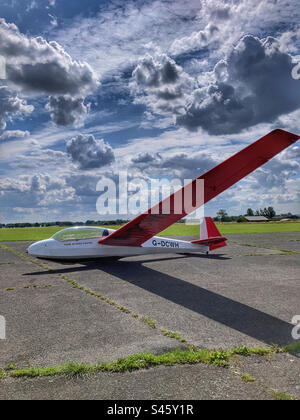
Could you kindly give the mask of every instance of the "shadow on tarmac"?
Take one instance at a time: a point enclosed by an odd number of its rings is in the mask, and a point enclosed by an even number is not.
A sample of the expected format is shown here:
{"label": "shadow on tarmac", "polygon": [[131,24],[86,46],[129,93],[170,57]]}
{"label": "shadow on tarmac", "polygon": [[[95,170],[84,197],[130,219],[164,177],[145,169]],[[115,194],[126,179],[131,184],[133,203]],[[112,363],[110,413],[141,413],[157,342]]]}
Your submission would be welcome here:
{"label": "shadow on tarmac", "polygon": [[[269,345],[274,344],[282,346],[290,343],[292,326],[291,324],[254,308],[178,278],[161,272],[144,265],[144,263],[164,261],[176,258],[190,258],[191,255],[185,256],[166,258],[159,258],[135,261],[115,261],[101,260],[101,263],[93,261],[81,262],[82,266],[78,266],[51,270],[51,271],[27,273],[24,276],[35,276],[63,274],[68,274],[76,272],[84,272],[97,269],[110,275],[114,276],[135,286],[145,290],[202,315],[219,323]],[[232,259],[219,255],[201,256],[197,255],[198,258],[225,260]]]}

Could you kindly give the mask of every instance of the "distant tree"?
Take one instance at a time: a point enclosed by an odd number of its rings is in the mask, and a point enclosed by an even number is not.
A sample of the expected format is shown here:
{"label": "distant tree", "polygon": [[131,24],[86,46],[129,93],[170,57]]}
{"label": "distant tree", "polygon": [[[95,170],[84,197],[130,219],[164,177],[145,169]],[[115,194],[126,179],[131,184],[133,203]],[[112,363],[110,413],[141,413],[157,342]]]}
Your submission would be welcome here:
{"label": "distant tree", "polygon": [[262,209],[264,210],[260,210],[260,215],[263,216],[267,217],[267,218],[271,219],[276,216],[276,212],[273,207],[270,207],[266,208]]}
{"label": "distant tree", "polygon": [[269,218],[272,218],[276,216],[276,212],[274,208],[272,207],[268,207],[267,211],[268,211]]}
{"label": "distant tree", "polygon": [[247,218],[246,220],[245,217],[243,215],[239,215],[241,216],[237,217],[236,222],[239,223],[247,222]]}
{"label": "distant tree", "polygon": [[218,220],[222,222],[224,222],[228,220],[228,215],[226,211],[227,210],[221,209],[217,212],[217,214]]}
{"label": "distant tree", "polygon": [[254,211],[250,208],[248,208],[247,211],[246,216],[254,216]]}
{"label": "distant tree", "polygon": [[256,216],[260,216],[260,210],[256,210],[255,215]]}

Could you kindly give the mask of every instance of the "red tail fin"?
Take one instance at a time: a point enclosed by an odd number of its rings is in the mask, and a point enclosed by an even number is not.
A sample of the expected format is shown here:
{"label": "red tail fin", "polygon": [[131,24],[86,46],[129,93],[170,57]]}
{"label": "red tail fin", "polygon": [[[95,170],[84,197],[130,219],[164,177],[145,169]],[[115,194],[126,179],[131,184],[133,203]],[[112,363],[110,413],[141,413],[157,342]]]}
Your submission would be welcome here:
{"label": "red tail fin", "polygon": [[190,242],[193,243],[198,244],[205,245],[209,246],[209,250],[212,251],[212,250],[226,246],[226,238],[221,236],[221,235],[211,217],[207,217],[203,218],[200,224],[200,240],[192,241]]}

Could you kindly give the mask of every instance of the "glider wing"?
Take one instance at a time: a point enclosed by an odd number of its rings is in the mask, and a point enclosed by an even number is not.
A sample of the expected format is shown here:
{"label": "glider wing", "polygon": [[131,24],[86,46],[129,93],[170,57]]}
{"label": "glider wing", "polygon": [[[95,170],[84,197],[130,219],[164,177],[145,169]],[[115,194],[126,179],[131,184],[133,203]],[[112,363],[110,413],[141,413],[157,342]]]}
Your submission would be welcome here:
{"label": "glider wing", "polygon": [[[215,167],[197,178],[152,208],[137,217],[108,236],[100,240],[99,243],[115,246],[139,246],[152,237],[189,214],[218,195],[267,162],[276,155],[295,142],[300,138],[300,136],[278,129],[271,132],[250,145]],[[199,200],[198,180],[204,180],[204,190],[203,199]],[[180,204],[181,210],[178,212],[178,204]],[[188,196],[188,202],[184,197]],[[164,212],[167,207],[168,211]]]}

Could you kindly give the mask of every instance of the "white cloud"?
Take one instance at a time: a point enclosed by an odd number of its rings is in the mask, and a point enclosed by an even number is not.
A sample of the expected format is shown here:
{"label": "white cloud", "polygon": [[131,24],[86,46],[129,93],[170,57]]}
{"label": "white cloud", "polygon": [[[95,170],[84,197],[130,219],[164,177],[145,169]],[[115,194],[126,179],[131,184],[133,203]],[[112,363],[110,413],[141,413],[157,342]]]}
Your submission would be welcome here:
{"label": "white cloud", "polygon": [[28,115],[33,112],[34,108],[33,106],[27,104],[25,100],[18,97],[17,93],[7,87],[2,85],[0,88],[0,131],[5,130],[6,126],[6,121],[11,120],[17,117],[22,117]]}
{"label": "white cloud", "polygon": [[158,45],[163,49],[167,49],[172,41],[178,36],[188,34],[191,27],[196,29],[198,23],[194,19],[200,9],[200,0],[162,1],[158,0],[152,1],[125,1],[120,0],[101,7],[98,15],[91,18],[75,18],[70,26],[56,31],[56,40],[62,44],[77,59],[81,57],[92,65],[101,76],[112,71],[115,72],[134,64],[140,56],[150,49],[151,52]]}
{"label": "white cloud", "polygon": [[[91,18],[78,17],[60,27],[52,26],[51,36],[57,43],[47,41],[41,37],[31,38],[20,33],[16,27],[0,21],[0,54],[5,55],[8,62],[10,110],[4,107],[0,117],[3,129],[5,122],[30,115],[33,109],[28,104],[31,99],[50,96],[48,110],[58,127],[47,123],[30,130],[33,135],[13,138],[20,127],[14,126],[0,136],[10,141],[0,141],[0,159],[10,181],[10,189],[1,190],[2,204],[9,203],[14,207],[0,207],[10,216],[14,209],[24,208],[32,219],[69,217],[82,219],[82,215],[95,213],[95,186],[101,175],[115,176],[118,170],[130,167],[131,176],[136,175],[149,179],[152,175],[196,176],[213,164],[229,156],[277,126],[295,132],[300,132],[300,118],[298,110],[284,114],[276,111],[278,103],[287,111],[286,103],[293,97],[297,101],[297,88],[286,98],[281,97],[289,82],[277,76],[273,65],[268,86],[279,87],[274,93],[277,99],[271,102],[269,94],[265,99],[255,86],[259,86],[259,73],[265,85],[264,71],[251,72],[253,79],[246,83],[241,63],[227,63],[234,45],[239,45],[244,35],[250,34],[261,37],[275,32],[279,41],[278,58],[286,53],[299,54],[299,9],[297,0],[282,3],[271,0],[235,0],[127,1],[116,0],[102,5],[98,15]],[[215,200],[211,208],[226,206],[231,211],[244,212],[246,206],[257,207],[275,204],[279,207],[291,205],[294,210],[299,202],[298,150],[295,146]],[[123,117],[115,122],[99,123],[98,113],[86,115],[89,106],[87,96],[96,90],[99,76],[114,74],[112,85],[128,93],[128,69],[138,68],[131,86],[135,103],[144,104],[148,107],[141,123],[136,115]],[[62,147],[66,138],[76,138],[79,133],[72,128],[66,129],[65,123],[81,123],[84,117],[87,124],[79,129],[85,135],[93,135],[96,142],[103,137],[107,140],[117,137],[115,132],[139,126],[146,129],[159,128],[165,131],[159,136],[139,137],[124,141],[109,154],[116,159],[102,168],[97,151],[106,149],[96,144],[91,152],[73,161]],[[247,114],[243,121],[233,108],[224,119],[224,103],[213,108],[204,122],[193,114],[198,132],[189,132],[183,127],[170,129],[177,114],[186,115],[194,102],[208,112],[212,95],[221,99],[226,90],[221,82],[234,87],[234,97],[239,105],[249,93],[257,100],[254,110],[265,116],[258,125],[249,125]],[[235,134],[210,135],[204,129],[212,133],[209,117],[220,117],[215,124],[219,132],[232,133],[234,126],[246,129]],[[232,80],[219,79],[229,70]],[[207,89],[215,84],[218,89],[209,93]],[[47,7],[55,7],[55,0],[49,0]],[[198,97],[198,89],[203,89],[204,98]],[[49,180],[40,172],[46,167]],[[100,166],[89,171],[89,163]],[[235,57],[247,55],[240,49]],[[218,62],[218,78],[213,69]],[[227,62],[221,73],[221,60]],[[127,94],[126,103],[133,99]],[[281,91],[279,79],[284,83]],[[36,189],[36,195],[32,190],[32,184]],[[35,205],[40,208],[34,213]],[[272,118],[265,115],[272,112]],[[25,171],[27,178],[21,177]],[[253,123],[260,120],[254,117]]]}
{"label": "white cloud", "polygon": [[56,16],[49,14],[48,15],[50,18],[50,24],[54,27],[58,26],[58,21]]}
{"label": "white cloud", "polygon": [[29,136],[30,134],[30,132],[26,130],[27,131],[17,130],[6,130],[8,131],[4,131],[0,136],[1,141],[2,140],[13,139],[17,138],[24,139],[24,138]]}
{"label": "white cloud", "polygon": [[242,38],[238,44],[229,50],[227,56],[216,64],[214,70],[207,79],[207,83],[202,86],[185,73],[173,60],[163,53],[156,53],[153,57],[149,54],[142,58],[133,73],[132,92],[137,95],[135,100],[139,103],[144,103],[156,113],[176,115],[176,122],[191,131],[195,131],[201,127],[209,133],[214,135],[238,133],[245,129],[260,123],[274,122],[280,115],[288,114],[298,109],[300,105],[300,85],[298,81],[293,79],[291,75],[294,64],[291,56],[281,50],[280,42],[271,36],[263,40],[249,35]]}
{"label": "white cloud", "polygon": [[[77,104],[77,112],[74,111],[74,107],[75,101],[81,99],[81,103],[85,97],[93,92],[99,85],[98,79],[89,64],[81,61],[76,61],[65,51],[63,47],[56,42],[49,42],[41,37],[30,38],[20,33],[16,25],[7,23],[4,19],[0,19],[0,54],[6,59],[6,67],[7,79],[5,82],[15,90],[25,95],[32,96],[50,95],[55,100],[60,103],[60,108],[64,103],[64,113],[69,109],[71,114],[70,118],[64,118],[65,122],[71,123],[75,122],[79,109]],[[16,101],[13,92],[11,96],[14,101],[14,108]],[[80,117],[83,113],[83,105],[81,105]],[[53,112],[54,120],[57,120],[55,112]]]}
{"label": "white cloud", "polygon": [[75,164],[78,164],[80,169],[86,170],[98,168],[102,168],[104,166],[109,165],[114,162],[115,158],[113,150],[103,139],[97,139],[92,135],[84,135],[80,134],[67,142],[67,153],[71,156],[72,160]]}
{"label": "white cloud", "polygon": [[184,126],[190,130],[196,130],[200,126],[212,134],[223,134],[238,133],[244,129],[259,123],[276,121],[275,119],[298,109],[300,105],[300,84],[291,77],[293,65],[291,55],[281,51],[279,42],[275,38],[269,37],[263,40],[249,35],[242,38],[238,45],[230,50],[226,58],[218,62],[214,70],[215,82],[194,91],[192,101],[186,105],[184,115],[177,117],[177,123]]}
{"label": "white cloud", "polygon": [[80,126],[83,122],[86,115],[89,107],[84,105],[84,98],[72,98],[71,96],[65,95],[66,96],[50,97],[49,102],[46,107],[49,111],[53,122],[59,126],[66,126],[74,124],[76,126]]}
{"label": "white cloud", "polygon": [[218,39],[219,32],[219,28],[217,26],[210,23],[205,28],[205,29],[197,32],[193,32],[190,36],[185,37],[176,39],[171,45],[168,52],[172,55],[178,55],[184,53],[202,49],[202,48],[206,47],[215,40]]}
{"label": "white cloud", "polygon": [[135,101],[138,103],[144,103],[159,114],[179,114],[184,106],[187,94],[191,92],[195,86],[195,81],[185,73],[181,67],[176,64],[174,60],[169,57],[165,54],[157,52],[154,56],[148,54],[140,59],[138,64],[132,73],[133,79],[131,86],[132,93],[136,95]]}

